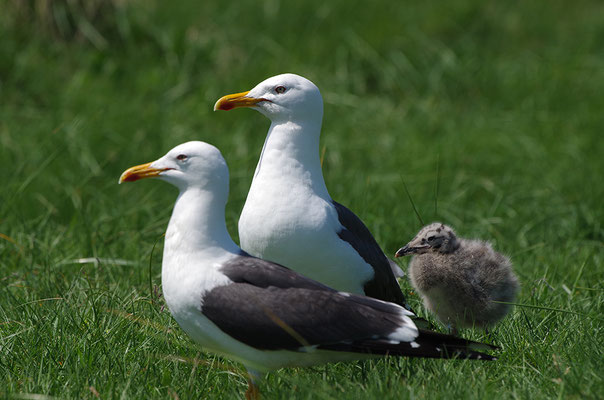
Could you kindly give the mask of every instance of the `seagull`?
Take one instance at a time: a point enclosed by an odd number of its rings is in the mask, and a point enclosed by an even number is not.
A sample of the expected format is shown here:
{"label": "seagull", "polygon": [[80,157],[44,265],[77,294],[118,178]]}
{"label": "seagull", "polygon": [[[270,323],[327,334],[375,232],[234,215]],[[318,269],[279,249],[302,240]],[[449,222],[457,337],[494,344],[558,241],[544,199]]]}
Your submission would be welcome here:
{"label": "seagull", "polygon": [[285,265],[302,274],[341,291],[364,295],[405,306],[405,299],[396,279],[400,274],[398,265],[387,258],[366,226],[353,212],[330,197],[323,178],[319,153],[319,144],[323,112],[322,96],[316,85],[304,77],[289,73],[268,78],[249,91],[224,96],[215,103],[214,110],[229,110],[241,107],[251,107],[270,119],[271,123],[239,222],[239,235],[242,248],[250,254]]}
{"label": "seagull", "polygon": [[182,329],[196,342],[209,351],[240,362],[246,367],[249,378],[246,398],[255,398],[259,395],[257,382],[266,372],[287,366],[308,366],[330,362],[372,358],[388,355],[435,358],[460,358],[494,360],[493,356],[477,351],[495,349],[496,347],[417,328],[410,318],[414,314],[399,305],[336,290],[299,274],[281,265],[254,257],[240,249],[232,240],[226,228],[225,211],[229,190],[227,165],[218,148],[204,142],[192,141],[177,146],[158,160],[127,169],[120,177],[119,183],[155,177],[177,186],[179,193],[166,231],[162,267],[162,287],[164,298],[171,313]]}
{"label": "seagull", "polygon": [[513,302],[519,288],[519,281],[513,272],[510,260],[503,255],[493,250],[491,244],[483,241],[458,238],[452,228],[439,222],[435,222],[421,229],[412,241],[397,251],[395,258],[416,253],[409,265],[409,276],[412,284],[422,297],[426,308],[437,316],[440,321],[447,325],[456,333],[458,326],[466,327],[477,326],[486,328],[493,325],[507,314],[511,307],[508,303]]}

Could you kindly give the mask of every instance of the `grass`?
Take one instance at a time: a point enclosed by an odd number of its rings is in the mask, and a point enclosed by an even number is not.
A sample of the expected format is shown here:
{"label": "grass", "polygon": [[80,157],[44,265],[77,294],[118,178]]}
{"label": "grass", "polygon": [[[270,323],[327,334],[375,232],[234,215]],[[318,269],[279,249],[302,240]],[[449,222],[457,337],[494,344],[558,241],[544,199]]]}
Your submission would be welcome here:
{"label": "grass", "polygon": [[[150,285],[160,286],[161,242],[176,192],[159,181],[117,187],[117,177],[128,167],[157,158],[178,143],[199,138],[220,147],[231,168],[231,195],[226,219],[233,236],[269,122],[253,111],[212,113],[212,104],[222,95],[248,89],[266,77],[286,71],[297,72],[315,81],[324,93],[324,175],[333,198],[360,214],[389,255],[412,237],[421,226],[401,181],[401,176],[423,221],[443,220],[464,236],[485,238],[511,257],[522,283],[519,305],[494,331],[491,339],[503,346],[498,363],[395,359],[277,371],[261,386],[266,398],[599,398],[603,397],[604,211],[604,147],[601,137],[604,126],[604,7],[598,1],[502,2],[480,1],[400,3],[286,2],[113,2],[99,15],[78,8],[65,10],[60,0],[32,0],[23,7],[1,0],[0,25],[0,397],[30,399],[79,398],[242,398],[246,380],[240,365],[202,351],[177,326]],[[464,337],[489,341],[481,331],[464,330]],[[407,281],[401,282],[416,309],[421,308]]]}

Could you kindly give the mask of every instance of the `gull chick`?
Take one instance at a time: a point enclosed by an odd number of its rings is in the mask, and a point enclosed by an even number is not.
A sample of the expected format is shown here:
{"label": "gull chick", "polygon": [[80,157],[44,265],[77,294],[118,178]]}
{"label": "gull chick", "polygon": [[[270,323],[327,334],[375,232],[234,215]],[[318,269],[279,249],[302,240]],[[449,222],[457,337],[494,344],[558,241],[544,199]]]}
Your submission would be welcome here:
{"label": "gull chick", "polygon": [[414,254],[409,266],[408,273],[412,284],[422,297],[426,308],[435,314],[442,323],[449,326],[456,332],[457,327],[467,327],[476,326],[488,328],[504,317],[510,310],[511,306],[500,302],[513,302],[519,288],[519,281],[513,272],[510,260],[503,255],[493,250],[491,244],[483,241],[458,238],[452,228],[437,221],[421,229],[414,239],[397,251],[395,257],[399,257]]}
{"label": "gull chick", "polygon": [[251,377],[247,398],[257,397],[258,391],[255,382],[263,373],[286,366],[306,366],[330,362],[372,358],[386,355],[437,358],[461,358],[493,360],[492,356],[478,352],[473,349],[490,349],[494,347],[417,328],[411,319],[412,313],[399,305],[357,295],[337,291],[278,264],[254,257],[241,250],[232,240],[226,228],[225,211],[229,190],[227,165],[218,149],[204,142],[189,142],[178,146],[156,161],[136,166],[125,171],[120,178],[120,183],[155,177],[176,186],[179,192],[166,232],[162,266],[162,288],[165,300],[172,315],[184,331],[196,342],[208,350],[240,362],[245,366]]}

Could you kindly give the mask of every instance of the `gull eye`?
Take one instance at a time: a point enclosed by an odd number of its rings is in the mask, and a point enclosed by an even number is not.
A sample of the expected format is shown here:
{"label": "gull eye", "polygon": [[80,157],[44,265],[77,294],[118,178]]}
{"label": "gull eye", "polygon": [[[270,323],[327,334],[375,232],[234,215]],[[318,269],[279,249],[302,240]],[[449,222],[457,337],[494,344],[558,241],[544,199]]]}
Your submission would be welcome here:
{"label": "gull eye", "polygon": [[430,236],[426,239],[430,242],[433,241],[435,238],[435,236]]}
{"label": "gull eye", "polygon": [[187,155],[183,154],[180,154],[175,158],[180,161],[184,161],[188,159]]}
{"label": "gull eye", "polygon": [[288,89],[284,86],[278,86],[274,89],[277,94],[281,94],[285,92]]}

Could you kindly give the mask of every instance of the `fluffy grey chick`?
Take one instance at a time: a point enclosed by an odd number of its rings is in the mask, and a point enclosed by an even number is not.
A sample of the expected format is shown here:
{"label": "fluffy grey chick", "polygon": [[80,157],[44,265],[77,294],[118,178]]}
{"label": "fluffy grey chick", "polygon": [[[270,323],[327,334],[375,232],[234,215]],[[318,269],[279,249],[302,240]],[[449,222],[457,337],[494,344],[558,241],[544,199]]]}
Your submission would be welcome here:
{"label": "fluffy grey chick", "polygon": [[410,263],[408,273],[412,284],[421,296],[427,309],[435,314],[441,322],[451,327],[455,333],[457,327],[479,326],[486,328],[494,324],[505,316],[510,311],[511,305],[492,302],[494,301],[513,302],[519,287],[519,282],[513,272],[510,260],[494,250],[488,242],[458,238],[452,228],[437,222],[422,228],[415,238],[397,252],[395,257],[415,254]]}

